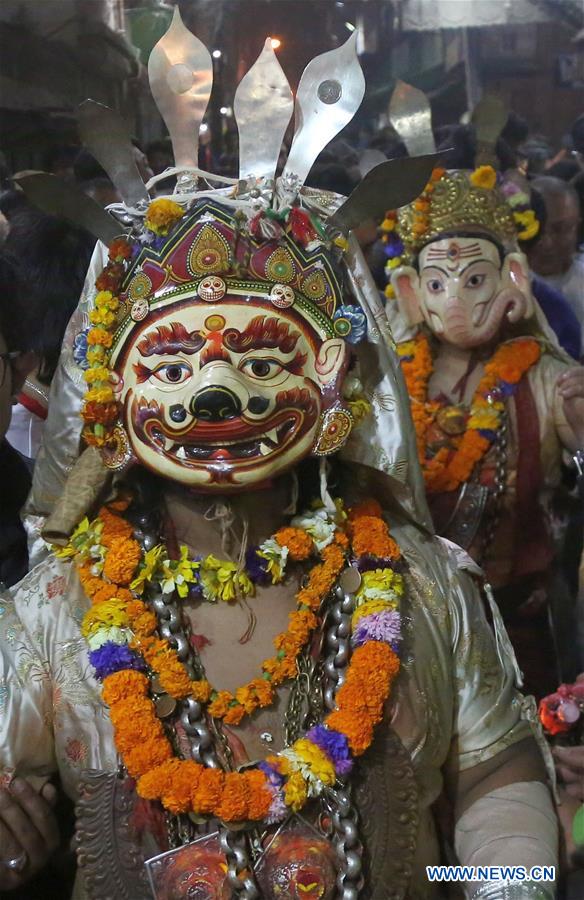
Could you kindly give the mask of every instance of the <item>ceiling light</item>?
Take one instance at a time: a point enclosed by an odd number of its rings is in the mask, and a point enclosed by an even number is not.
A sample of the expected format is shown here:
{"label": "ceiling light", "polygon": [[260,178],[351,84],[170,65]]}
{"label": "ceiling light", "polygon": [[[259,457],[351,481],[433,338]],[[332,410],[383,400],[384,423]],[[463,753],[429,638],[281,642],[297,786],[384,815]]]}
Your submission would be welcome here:
{"label": "ceiling light", "polygon": [[222,51],[218,49],[216,49],[212,51],[212,56],[214,59],[218,59],[221,58],[222,54]]}

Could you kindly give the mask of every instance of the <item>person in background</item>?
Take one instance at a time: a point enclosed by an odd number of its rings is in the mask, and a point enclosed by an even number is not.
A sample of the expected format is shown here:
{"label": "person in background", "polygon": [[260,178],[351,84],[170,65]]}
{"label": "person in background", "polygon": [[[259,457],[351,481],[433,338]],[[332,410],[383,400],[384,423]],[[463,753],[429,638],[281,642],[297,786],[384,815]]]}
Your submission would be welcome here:
{"label": "person in background", "polygon": [[68,181],[75,180],[74,165],[79,149],[77,145],[71,144],[66,144],[53,147],[46,153],[43,165],[30,166],[30,168],[42,169],[45,171],[58,176]]}
{"label": "person in background", "polygon": [[86,232],[61,219],[46,215],[31,207],[24,207],[15,213],[10,220],[10,228],[5,244],[5,252],[18,274],[20,288],[37,313],[37,323],[31,345],[38,357],[39,364],[34,373],[29,373],[17,392],[18,402],[13,411],[12,421],[7,437],[9,442],[25,459],[32,468],[40,444],[42,429],[47,413],[49,387],[56,367],[65,330],[70,317],[76,306],[94,245],[94,239]]}
{"label": "person in background", "polygon": [[83,147],[79,151],[74,163],[74,172],[75,180],[81,189],[103,207],[120,201],[120,196],[108,175],[91,154]]}
{"label": "person in background", "polygon": [[569,157],[557,161],[545,171],[546,177],[553,177],[569,183],[582,172],[582,169],[574,158]]}
{"label": "person in background", "polygon": [[532,135],[518,149],[518,155],[523,161],[522,172],[530,177],[536,177],[543,174],[553,157],[553,151],[548,138],[542,135]]}
{"label": "person in background", "polygon": [[[580,360],[583,348],[580,322],[570,303],[558,289],[549,285],[547,281],[532,272],[531,277],[531,286],[533,295],[541,308],[561,347],[575,360]],[[547,223],[546,206],[543,198],[538,191],[532,188],[530,192],[530,198],[531,206],[540,225],[539,231],[535,237],[527,241],[520,241],[520,248],[528,257],[545,233]]]}
{"label": "person in background", "polygon": [[560,291],[567,299],[580,323],[581,328],[584,332],[584,259],[578,255],[578,240],[581,217],[578,193],[573,186],[557,178],[545,176],[533,180],[532,187],[542,196],[545,206],[545,226],[541,238],[527,251],[530,269],[550,286]]}
{"label": "person in background", "polygon": [[156,175],[160,174],[168,168],[174,166],[174,159],[170,140],[167,138],[150,142],[146,147],[146,154],[148,161],[153,173]]}
{"label": "person in background", "polygon": [[36,357],[32,349],[34,345],[34,321],[33,308],[29,298],[18,288],[15,268],[3,253],[0,257],[0,492],[0,589],[12,586],[26,574],[28,561],[25,532],[18,515],[30,488],[30,477],[26,466],[5,438],[10,422],[13,396],[19,391],[28,373],[35,365]]}
{"label": "person in background", "polygon": [[441,164],[450,169],[473,169],[476,151],[476,138],[473,126],[466,124],[460,124],[441,130],[437,133],[437,149],[441,156]]}

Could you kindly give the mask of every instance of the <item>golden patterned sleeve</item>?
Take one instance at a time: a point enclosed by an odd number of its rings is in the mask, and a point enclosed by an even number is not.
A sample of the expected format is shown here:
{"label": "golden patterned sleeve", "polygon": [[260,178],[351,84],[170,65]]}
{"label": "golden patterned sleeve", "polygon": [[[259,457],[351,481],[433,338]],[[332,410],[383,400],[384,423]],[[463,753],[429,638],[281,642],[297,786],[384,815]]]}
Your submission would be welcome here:
{"label": "golden patterned sleeve", "polygon": [[448,549],[452,567],[449,598],[454,686],[453,737],[450,754],[450,766],[461,771],[491,759],[505,748],[530,736],[533,730],[524,713],[526,701],[517,689],[518,668],[515,658],[498,611],[494,607],[493,626],[488,623],[478,585],[478,568],[460,548],[450,545]]}
{"label": "golden patterned sleeve", "polygon": [[52,681],[49,660],[39,653],[39,647],[18,613],[16,600],[19,589],[17,585],[14,596],[7,593],[0,597],[0,783],[9,782],[14,775],[47,777],[57,769],[52,722]]}
{"label": "golden patterned sleeve", "polygon": [[0,765],[25,776],[47,776],[58,769],[64,790],[74,800],[77,796],[81,775],[85,768],[115,770],[117,760],[111,723],[101,698],[100,684],[93,679],[87,653],[87,646],[81,632],[81,623],[89,604],[71,562],[49,555],[13,591],[13,602],[7,602],[0,624],[0,648],[5,684],[3,717],[0,723]]}

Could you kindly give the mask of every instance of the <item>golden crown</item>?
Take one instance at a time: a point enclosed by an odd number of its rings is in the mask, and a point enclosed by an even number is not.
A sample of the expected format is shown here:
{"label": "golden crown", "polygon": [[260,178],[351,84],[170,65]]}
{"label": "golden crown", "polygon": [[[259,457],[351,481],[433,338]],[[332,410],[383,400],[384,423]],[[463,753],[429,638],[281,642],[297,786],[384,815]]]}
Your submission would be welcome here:
{"label": "golden crown", "polygon": [[482,166],[473,172],[436,170],[421,196],[414,202],[398,210],[398,230],[407,256],[412,260],[426,244],[444,234],[462,229],[485,233],[509,251],[517,248],[517,227],[512,210],[502,192],[498,189],[496,173],[490,166]]}

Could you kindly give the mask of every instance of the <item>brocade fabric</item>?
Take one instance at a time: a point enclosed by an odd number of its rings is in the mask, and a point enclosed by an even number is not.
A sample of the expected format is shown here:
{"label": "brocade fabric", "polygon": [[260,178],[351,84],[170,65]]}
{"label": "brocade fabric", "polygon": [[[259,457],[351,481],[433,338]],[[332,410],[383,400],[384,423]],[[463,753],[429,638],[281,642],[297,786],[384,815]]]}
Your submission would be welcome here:
{"label": "brocade fabric", "polygon": [[[459,550],[408,525],[391,525],[409,564],[408,590],[403,609],[404,631],[403,666],[386,715],[412,758],[419,794],[420,821],[412,897],[431,896],[424,867],[438,861],[438,847],[431,806],[443,790],[443,769],[463,771],[483,762],[531,734],[527,703],[515,689],[514,663],[498,624],[495,633],[487,623],[476,583],[474,564]],[[0,766],[6,775],[47,776],[59,771],[65,791],[75,800],[84,768],[115,770],[117,761],[110,721],[91,671],[80,626],[88,604],[72,563],[49,556],[20,583],[11,595],[3,596],[0,611]],[[399,824],[380,821],[379,828],[399,828]],[[74,898],[85,896],[78,882]]]}

